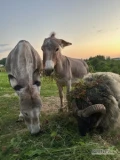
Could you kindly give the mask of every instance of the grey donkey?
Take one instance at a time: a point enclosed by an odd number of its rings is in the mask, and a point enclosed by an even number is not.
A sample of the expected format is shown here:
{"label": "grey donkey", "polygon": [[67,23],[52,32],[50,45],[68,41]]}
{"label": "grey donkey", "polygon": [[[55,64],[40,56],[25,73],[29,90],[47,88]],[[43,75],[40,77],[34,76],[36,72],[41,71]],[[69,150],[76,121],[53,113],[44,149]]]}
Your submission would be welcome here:
{"label": "grey donkey", "polygon": [[42,62],[40,57],[36,50],[32,47],[30,43],[24,40],[21,40],[9,54],[6,61],[6,72],[7,70],[9,80],[12,87],[15,91],[19,97],[20,105],[20,113],[19,118],[20,120],[22,116],[23,117],[28,129],[31,133],[31,134],[35,134],[39,132],[40,130],[40,121],[39,119],[40,111],[42,104],[40,97],[40,88],[41,84],[40,79],[40,72],[42,69]]}

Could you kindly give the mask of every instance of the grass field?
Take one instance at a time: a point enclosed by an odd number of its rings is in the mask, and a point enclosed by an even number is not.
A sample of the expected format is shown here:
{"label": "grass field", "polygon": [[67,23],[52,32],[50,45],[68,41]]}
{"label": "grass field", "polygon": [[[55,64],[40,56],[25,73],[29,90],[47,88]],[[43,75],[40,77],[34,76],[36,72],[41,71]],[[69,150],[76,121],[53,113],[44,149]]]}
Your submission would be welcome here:
{"label": "grass field", "polygon": [[[43,108],[41,112],[41,116],[40,119],[42,128],[44,132],[37,136],[31,136],[26,127],[24,122],[16,122],[19,112],[19,104],[18,97],[13,93],[15,93],[10,86],[7,77],[7,73],[0,73],[0,160],[120,160],[120,154],[119,152],[120,148],[120,135],[119,131],[116,133],[110,133],[99,135],[94,135],[92,136],[88,135],[85,137],[80,137],[78,132],[77,125],[76,121],[74,117],[68,113],[64,112],[62,113],[58,113],[59,100],[57,88],[55,82],[47,78],[43,79],[42,77],[42,82],[41,95],[43,103]],[[91,153],[95,153],[95,149],[101,149],[98,151],[109,151],[109,154],[105,155],[94,155]]]}

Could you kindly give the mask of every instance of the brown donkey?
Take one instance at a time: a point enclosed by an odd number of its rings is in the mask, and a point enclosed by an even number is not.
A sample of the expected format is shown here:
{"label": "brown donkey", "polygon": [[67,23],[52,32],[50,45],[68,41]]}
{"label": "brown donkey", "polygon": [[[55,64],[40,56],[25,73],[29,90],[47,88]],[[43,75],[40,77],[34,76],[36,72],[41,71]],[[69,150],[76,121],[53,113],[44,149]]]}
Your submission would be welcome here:
{"label": "brown donkey", "polygon": [[50,76],[53,71],[54,71],[55,76],[55,80],[56,80],[59,92],[60,100],[61,104],[60,108],[62,111],[63,103],[63,86],[66,86],[67,88],[67,95],[71,89],[71,85],[75,83],[81,78],[88,73],[88,66],[84,60],[80,59],[76,59],[65,56],[61,54],[61,48],[63,48],[72,44],[66,41],[61,39],[57,39],[55,36],[55,33],[52,33],[49,37],[45,39],[41,48],[43,52],[43,65],[45,73],[46,76]]}

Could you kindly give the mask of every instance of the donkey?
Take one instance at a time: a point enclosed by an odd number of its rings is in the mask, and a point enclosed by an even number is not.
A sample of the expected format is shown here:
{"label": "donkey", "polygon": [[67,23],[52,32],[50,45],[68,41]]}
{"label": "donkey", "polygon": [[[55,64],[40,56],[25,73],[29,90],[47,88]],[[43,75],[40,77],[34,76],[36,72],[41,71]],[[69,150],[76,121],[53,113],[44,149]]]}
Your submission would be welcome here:
{"label": "donkey", "polygon": [[41,48],[43,52],[43,66],[45,73],[46,76],[50,76],[53,72],[54,70],[54,77],[56,81],[58,87],[60,99],[60,110],[62,110],[63,106],[63,87],[66,86],[67,88],[67,96],[71,88],[72,84],[76,83],[78,80],[88,73],[88,66],[86,62],[84,60],[80,59],[76,59],[65,56],[61,54],[61,48],[63,48],[67,46],[72,45],[71,43],[66,41],[62,39],[58,39],[55,37],[55,33],[51,33],[50,37],[46,38],[45,39]]}
{"label": "donkey", "polygon": [[6,70],[8,73],[8,75],[9,81],[12,87],[15,91],[19,97],[20,105],[20,110],[19,121],[23,117],[27,126],[28,130],[32,133],[30,134],[35,134],[39,132],[40,130],[40,120],[39,122],[40,109],[42,105],[42,103],[40,97],[40,84],[41,86],[40,79],[40,72],[42,69],[42,62],[40,57],[36,50],[32,47],[30,43],[24,40],[21,40],[9,54],[6,60]]}

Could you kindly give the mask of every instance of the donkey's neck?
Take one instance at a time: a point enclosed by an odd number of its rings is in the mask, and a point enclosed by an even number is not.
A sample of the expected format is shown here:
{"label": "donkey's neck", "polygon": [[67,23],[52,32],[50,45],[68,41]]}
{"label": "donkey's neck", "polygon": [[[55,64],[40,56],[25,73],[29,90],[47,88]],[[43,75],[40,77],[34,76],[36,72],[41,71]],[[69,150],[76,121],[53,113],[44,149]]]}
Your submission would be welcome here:
{"label": "donkey's neck", "polygon": [[65,74],[64,70],[66,65],[67,57],[63,55],[60,55],[59,59],[57,61],[55,68],[55,75],[57,76],[61,76],[59,77],[63,76],[64,72]]}

